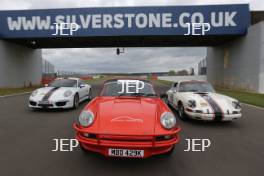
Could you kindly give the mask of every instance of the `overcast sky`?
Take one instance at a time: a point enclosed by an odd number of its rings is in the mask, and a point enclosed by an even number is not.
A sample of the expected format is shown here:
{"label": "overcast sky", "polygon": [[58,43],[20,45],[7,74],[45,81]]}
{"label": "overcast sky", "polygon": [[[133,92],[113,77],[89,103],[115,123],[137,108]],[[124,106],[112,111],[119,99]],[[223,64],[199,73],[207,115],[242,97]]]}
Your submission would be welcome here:
{"label": "overcast sky", "polygon": [[[43,49],[43,58],[54,64],[57,69],[62,70],[77,71],[94,73],[107,72],[140,72],[159,71],[178,70],[192,67],[196,67],[199,61],[206,57],[206,47],[201,47],[199,48],[195,47],[189,48],[178,47],[176,48],[125,48],[125,54],[117,56],[115,52],[115,48],[107,48],[92,49],[88,48],[82,49]],[[187,5],[210,4],[250,3],[250,8],[253,10],[264,10],[264,0],[187,0],[0,0],[0,10],[25,9],[62,8],[87,7],[126,6],[138,6],[161,5]]]}

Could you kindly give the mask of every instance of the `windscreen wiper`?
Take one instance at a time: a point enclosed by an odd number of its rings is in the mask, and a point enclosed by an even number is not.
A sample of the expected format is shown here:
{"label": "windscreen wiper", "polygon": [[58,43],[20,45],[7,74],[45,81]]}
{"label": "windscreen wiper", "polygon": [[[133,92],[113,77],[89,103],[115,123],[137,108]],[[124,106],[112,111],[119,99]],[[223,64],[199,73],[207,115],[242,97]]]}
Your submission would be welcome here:
{"label": "windscreen wiper", "polygon": [[151,93],[152,94],[145,94],[145,96],[150,97],[157,97],[159,95],[155,94]]}
{"label": "windscreen wiper", "polygon": [[142,93],[134,93],[130,95],[133,96],[139,96],[150,97],[154,97],[155,96],[156,98],[157,94],[151,94],[153,93],[148,94]]}
{"label": "windscreen wiper", "polygon": [[126,93],[121,93],[123,94],[119,94],[118,97],[124,96],[128,96],[127,95]]}
{"label": "windscreen wiper", "polygon": [[143,93],[132,93],[131,96],[145,96],[145,94]]}

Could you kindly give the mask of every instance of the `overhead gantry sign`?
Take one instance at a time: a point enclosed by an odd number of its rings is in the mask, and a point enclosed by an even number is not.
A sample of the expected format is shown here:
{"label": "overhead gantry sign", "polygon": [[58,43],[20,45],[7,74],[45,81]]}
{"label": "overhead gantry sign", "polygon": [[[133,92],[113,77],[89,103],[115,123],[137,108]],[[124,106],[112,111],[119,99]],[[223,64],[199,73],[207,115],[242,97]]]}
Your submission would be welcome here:
{"label": "overhead gantry sign", "polygon": [[[133,46],[182,46],[205,45],[214,45],[220,43],[238,36],[245,35],[250,22],[249,4],[240,4],[238,5],[218,5],[196,6],[164,6],[142,7],[122,7],[90,8],[59,9],[31,10],[0,11],[0,38],[6,39],[32,47],[39,48],[68,47],[110,47]],[[64,31],[58,29],[59,24],[67,24],[61,27]]]}

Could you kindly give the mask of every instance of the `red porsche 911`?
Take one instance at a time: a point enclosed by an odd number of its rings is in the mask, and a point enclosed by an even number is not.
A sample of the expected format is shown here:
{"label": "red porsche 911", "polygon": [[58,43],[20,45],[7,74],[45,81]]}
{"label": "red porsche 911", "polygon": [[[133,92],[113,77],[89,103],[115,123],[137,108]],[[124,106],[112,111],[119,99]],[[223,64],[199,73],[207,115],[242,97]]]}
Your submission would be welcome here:
{"label": "red porsche 911", "polygon": [[77,131],[76,138],[79,142],[82,149],[100,153],[106,156],[117,157],[124,157],[145,158],[154,155],[166,153],[170,153],[173,151],[175,144],[179,142],[179,135],[180,127],[177,125],[175,116],[163,101],[155,92],[152,83],[146,80],[138,80],[134,79],[130,80],[120,79],[112,79],[105,82],[102,90],[100,96],[95,98],[84,108],[79,117],[79,122],[74,124],[74,129]]}

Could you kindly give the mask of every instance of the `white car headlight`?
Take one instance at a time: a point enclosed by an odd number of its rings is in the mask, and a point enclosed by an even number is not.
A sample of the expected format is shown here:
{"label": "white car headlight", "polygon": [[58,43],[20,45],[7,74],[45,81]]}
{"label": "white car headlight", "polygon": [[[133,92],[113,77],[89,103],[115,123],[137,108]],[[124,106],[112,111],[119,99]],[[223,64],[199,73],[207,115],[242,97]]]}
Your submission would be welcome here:
{"label": "white car headlight", "polygon": [[239,102],[237,101],[232,101],[232,106],[236,109],[241,109],[241,106]]}
{"label": "white car headlight", "polygon": [[196,101],[194,100],[188,100],[188,106],[192,108],[195,108],[196,106]]}
{"label": "white car headlight", "polygon": [[174,115],[170,112],[165,112],[161,115],[160,120],[160,122],[162,126],[166,129],[173,129],[171,128],[175,127],[176,123],[176,119]]}
{"label": "white car headlight", "polygon": [[74,93],[70,90],[68,90],[64,92],[64,97],[68,97],[72,95]]}
{"label": "white car headlight", "polygon": [[37,95],[38,91],[39,90],[36,90],[31,93],[31,97],[33,97]]}
{"label": "white car headlight", "polygon": [[94,116],[93,112],[92,112],[88,110],[83,110],[85,111],[82,111],[79,117],[79,122],[82,126],[86,127],[90,126],[93,122],[94,120]]}

